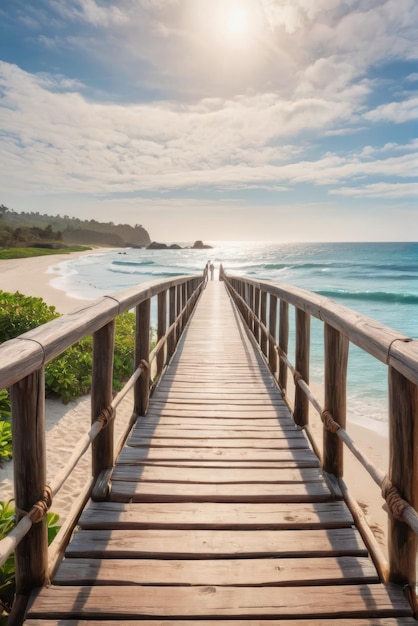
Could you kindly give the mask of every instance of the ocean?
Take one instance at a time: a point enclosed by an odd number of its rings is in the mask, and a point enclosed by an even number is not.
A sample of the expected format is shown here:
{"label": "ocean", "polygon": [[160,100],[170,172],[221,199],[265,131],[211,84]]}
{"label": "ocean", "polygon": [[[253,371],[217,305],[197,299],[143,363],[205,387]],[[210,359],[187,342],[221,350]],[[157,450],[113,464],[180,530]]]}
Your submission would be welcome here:
{"label": "ocean", "polygon": [[[148,281],[186,274],[200,274],[209,258],[218,269],[221,262],[226,272],[298,286],[330,298],[410,337],[418,338],[418,243],[316,243],[286,244],[250,242],[215,242],[212,250],[157,250],[133,249],[111,250],[61,262],[50,267],[52,285],[80,299],[89,300]],[[387,367],[354,346],[350,345],[348,381],[348,415],[352,420],[385,433],[387,425]],[[323,324],[318,320],[312,319],[311,382],[321,384],[323,380]],[[291,336],[289,352],[293,363],[294,343],[294,328],[291,315]]]}

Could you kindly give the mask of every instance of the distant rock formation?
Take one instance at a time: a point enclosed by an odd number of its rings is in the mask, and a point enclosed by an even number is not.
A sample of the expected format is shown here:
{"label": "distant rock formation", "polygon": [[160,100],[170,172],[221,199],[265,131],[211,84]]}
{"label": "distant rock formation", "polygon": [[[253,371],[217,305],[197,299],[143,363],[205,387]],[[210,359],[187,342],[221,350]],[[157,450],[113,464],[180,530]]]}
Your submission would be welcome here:
{"label": "distant rock formation", "polygon": [[211,246],[202,242],[204,241],[198,240],[193,244],[192,249],[212,249],[212,246]]}
{"label": "distant rock formation", "polygon": [[[168,244],[152,241],[147,247],[147,249],[152,250],[176,249],[184,249],[180,245],[176,244],[166,245]],[[198,240],[188,249],[208,249],[212,248],[212,246],[205,244],[200,240]]]}
{"label": "distant rock formation", "polygon": [[182,248],[179,244],[175,244],[167,245],[168,244],[152,241],[147,247],[147,249],[152,250],[174,249],[182,249]]}

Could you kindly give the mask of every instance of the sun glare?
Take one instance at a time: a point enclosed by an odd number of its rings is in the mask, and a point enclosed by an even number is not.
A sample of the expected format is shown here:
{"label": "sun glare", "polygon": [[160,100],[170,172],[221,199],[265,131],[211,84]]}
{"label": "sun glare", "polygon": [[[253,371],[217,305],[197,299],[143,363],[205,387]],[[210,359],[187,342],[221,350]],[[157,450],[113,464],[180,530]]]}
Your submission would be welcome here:
{"label": "sun glare", "polygon": [[243,7],[236,6],[230,8],[227,13],[226,18],[226,24],[228,32],[232,35],[236,36],[240,36],[244,35],[248,32],[249,28],[249,24],[248,13]]}

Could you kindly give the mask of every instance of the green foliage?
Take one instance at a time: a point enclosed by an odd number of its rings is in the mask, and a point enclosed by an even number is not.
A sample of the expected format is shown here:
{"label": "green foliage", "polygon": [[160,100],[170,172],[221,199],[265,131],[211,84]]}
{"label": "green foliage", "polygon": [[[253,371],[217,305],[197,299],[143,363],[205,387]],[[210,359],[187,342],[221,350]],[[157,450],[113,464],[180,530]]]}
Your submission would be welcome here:
{"label": "green foliage", "polygon": [[72,243],[109,245],[121,247],[126,245],[147,246],[151,241],[148,233],[142,225],[116,224],[112,222],[103,223],[95,220],[83,220],[73,217],[57,215],[53,216],[36,212],[24,212],[18,213],[3,205],[0,205],[0,246],[8,247],[15,244],[16,240],[15,234],[25,236],[27,241],[47,239],[64,240]]}
{"label": "green foliage", "polygon": [[[15,586],[15,573],[14,554],[11,554],[0,569],[0,615],[4,615],[4,612],[9,612],[13,601]],[[4,538],[15,526],[15,513],[12,499],[7,502],[0,501],[0,540]],[[6,621],[3,623],[7,623],[7,617]]]}
{"label": "green foliage", "polygon": [[87,337],[71,347],[50,362],[45,369],[45,387],[47,396],[58,397],[66,404],[71,400],[89,392],[91,387],[92,349],[92,342],[91,337]]}
{"label": "green foliage", "polygon": [[[66,403],[89,392],[91,388],[92,354],[92,337],[87,337],[67,350],[48,364],[45,369],[46,395],[59,397]],[[117,317],[116,323],[113,387],[115,391],[121,389],[124,381],[130,377],[133,371],[135,314],[127,312]]]}
{"label": "green foliage", "polygon": [[127,312],[117,317],[116,322],[115,343],[114,366],[114,377],[113,381],[114,389],[118,390],[123,387],[123,383],[133,374],[134,360],[135,317],[135,313]]}
{"label": "green foliage", "polygon": [[0,421],[0,468],[4,460],[5,461],[12,459],[12,431],[10,422],[6,421]]}
{"label": "green foliage", "polygon": [[10,413],[10,402],[8,392],[7,390],[1,390],[0,393],[0,468],[3,462],[12,458],[12,435],[10,421],[11,414]]}
{"label": "green foliage", "polygon": [[[12,553],[0,569],[0,612],[1,610],[0,626],[7,623],[7,613],[10,612],[15,592],[15,573],[14,554]],[[6,502],[0,501],[0,540],[7,536],[15,525],[15,510],[12,499]],[[48,544],[49,546],[60,529],[58,524],[59,516],[54,513],[50,512],[47,514],[48,536]]]}
{"label": "green foliage", "polygon": [[[91,250],[92,247],[80,245],[68,246],[70,247],[56,249],[28,247],[0,248],[0,260],[4,260],[11,259],[50,255],[62,254],[68,254],[72,252],[78,252]],[[0,237],[0,246],[2,242]]]}
{"label": "green foliage", "polygon": [[4,291],[0,291],[0,343],[13,338],[53,319],[60,316],[54,307],[46,305],[42,298],[29,297],[17,292],[13,294]]}
{"label": "green foliage", "polygon": [[[91,387],[92,353],[92,337],[86,337],[51,361],[45,368],[45,375],[46,395],[61,398],[65,403],[89,392]],[[28,297],[17,292],[13,294],[0,291],[0,343],[13,338],[38,326],[58,317],[55,307],[48,306],[41,298]],[[135,314],[127,312],[117,317],[116,323],[114,366],[114,389],[118,390],[123,386],[123,382],[129,378],[133,370]],[[0,397],[0,415],[4,418],[11,413],[6,391],[2,391]]]}
{"label": "green foliage", "polygon": [[0,420],[3,420],[10,421],[10,403],[8,391],[5,388],[4,390],[0,390]]}

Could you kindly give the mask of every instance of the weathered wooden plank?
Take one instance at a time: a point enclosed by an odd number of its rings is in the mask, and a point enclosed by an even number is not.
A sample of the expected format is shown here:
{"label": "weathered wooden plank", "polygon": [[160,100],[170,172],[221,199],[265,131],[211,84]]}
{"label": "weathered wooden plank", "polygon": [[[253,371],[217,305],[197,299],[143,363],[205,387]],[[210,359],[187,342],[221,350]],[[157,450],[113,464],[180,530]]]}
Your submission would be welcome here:
{"label": "weathered wooden plank", "polygon": [[353,519],[344,501],[334,501],[330,503],[223,503],[160,503],[145,503],[91,502],[79,520],[79,526],[84,529],[109,529],[170,528],[197,529],[233,528],[280,529],[310,529],[348,527],[353,524]]}
{"label": "weathered wooden plank", "polygon": [[[125,466],[129,465],[146,466],[150,465],[168,468],[170,467],[186,469],[187,468],[191,469],[196,468],[241,469],[247,469],[251,468],[268,470],[273,469],[291,469],[316,468],[321,467],[316,459],[312,461],[308,460],[297,461],[293,460],[280,462],[274,461],[229,461],[197,460],[193,461],[185,460],[176,460],[168,459],[150,460],[144,457],[142,460],[138,459],[133,463],[118,463],[117,465]],[[147,450],[142,448],[130,448],[133,450]]]}
{"label": "weathered wooden plank", "polygon": [[247,440],[270,440],[294,438],[300,439],[305,437],[303,433],[294,427],[283,430],[279,428],[263,430],[254,429],[250,430],[238,430],[227,428],[218,428],[214,427],[210,429],[203,428],[171,428],[165,427],[145,428],[137,427],[132,433],[131,438],[134,439],[137,437],[145,439],[151,438],[156,439],[193,439],[198,440],[205,439],[230,440],[237,439],[245,444]]}
{"label": "weathered wooden plank", "polygon": [[174,585],[257,586],[278,586],[357,584],[374,584],[378,582],[378,575],[370,559],[365,557],[346,557],[330,558],[326,557],[321,559],[320,569],[316,558],[296,558],[241,559],[210,560],[100,559],[85,559],[81,558],[65,559],[61,565],[53,581],[55,585]]}
{"label": "weathered wooden plank", "polygon": [[148,417],[170,416],[178,418],[178,415],[204,417],[214,417],[216,416],[228,418],[251,419],[266,418],[287,419],[291,419],[290,413],[287,407],[276,406],[276,407],[265,404],[264,406],[254,407],[237,407],[230,405],[223,405],[219,407],[215,405],[211,406],[192,407],[187,405],[182,406],[181,411],[175,406],[161,406],[157,409],[152,405],[147,414]]}
{"label": "weathered wooden plank", "polygon": [[212,484],[208,485],[200,483],[193,485],[170,483],[150,483],[142,482],[137,484],[124,481],[115,481],[112,486],[109,500],[123,502],[129,501],[136,502],[203,502],[207,501],[218,502],[323,502],[334,499],[327,486],[322,483],[267,484],[223,485]]}
{"label": "weathered wooden plank", "polygon": [[301,556],[305,557],[342,556],[367,556],[367,551],[357,530],[349,528],[321,530],[265,530],[261,532],[250,530],[194,530],[192,534],[186,530],[167,529],[129,530],[82,530],[76,533],[66,552],[66,557],[75,557],[138,558],[142,557],[157,558],[187,558],[191,559],[214,558],[281,557]]}
{"label": "weathered wooden plank", "polygon": [[301,469],[277,468],[266,469],[246,468],[235,469],[225,468],[193,468],[193,472],[189,468],[157,466],[153,465],[138,466],[116,465],[112,475],[112,481],[138,481],[174,483],[194,483],[237,484],[270,483],[276,484],[283,483],[309,483],[323,481],[322,472],[316,468]]}
{"label": "weathered wooden plank", "polygon": [[[190,408],[196,405],[213,406],[221,407],[227,403],[228,407],[234,406],[238,408],[241,407],[246,407],[248,411],[252,407],[261,406],[267,404],[267,400],[263,399],[263,397],[257,398],[242,399],[237,396],[226,398],[222,397],[218,399],[216,396],[203,398],[191,398],[186,401],[180,398],[179,400],[160,397],[157,393],[153,399],[153,404],[155,408],[161,405],[174,405],[179,411],[185,405]],[[268,407],[275,406],[284,406],[284,401],[280,399],[274,399],[268,398]]]}
{"label": "weathered wooden plank", "polygon": [[135,428],[142,432],[147,429],[166,428],[171,430],[180,428],[183,430],[200,428],[204,427],[207,429],[217,428],[234,430],[239,432],[246,431],[257,431],[288,430],[295,430],[295,423],[289,419],[283,420],[276,417],[271,417],[255,419],[250,418],[216,417],[186,416],[182,415],[162,416],[163,415],[154,416],[150,415],[137,421]]}
{"label": "weathered wooden plank", "polygon": [[265,587],[218,587],[214,586],[178,587],[165,587],[163,593],[160,586],[134,587],[130,586],[122,587],[103,586],[83,587],[54,586],[42,590],[27,612],[29,618],[42,618],[45,614],[59,619],[73,617],[117,619],[121,618],[156,617],[209,617],[258,618],[325,617],[334,618],[386,616],[412,616],[411,612],[400,589],[378,585],[353,585],[349,586],[328,586],[322,594],[317,587],[294,587],[291,594],[287,588]]}
{"label": "weathered wooden plank", "polygon": [[212,463],[233,465],[239,467],[241,463],[251,464],[255,467],[268,463],[271,467],[294,463],[299,467],[319,467],[319,462],[316,456],[309,448],[303,449],[284,449],[276,450],[258,449],[196,448],[149,448],[126,446],[118,457],[118,464],[133,464],[178,462],[195,464],[199,462],[205,465]]}
{"label": "weathered wooden plank", "polygon": [[220,390],[216,391],[212,389],[206,390],[199,387],[199,389],[190,388],[189,390],[178,390],[162,391],[159,387],[154,400],[160,402],[168,402],[179,403],[183,402],[198,403],[202,403],[215,400],[219,403],[224,402],[231,402],[240,404],[244,402],[249,402],[258,404],[269,402],[283,404],[283,400],[278,392],[274,393],[270,391],[261,389],[255,389],[252,393],[247,389],[238,390],[234,392],[230,390]]}
{"label": "weathered wooden plank", "polygon": [[288,438],[264,439],[245,439],[245,443],[239,439],[229,439],[207,438],[201,439],[191,438],[187,439],[179,438],[171,438],[143,437],[137,432],[132,432],[127,445],[139,447],[185,447],[195,448],[199,447],[204,448],[221,448],[230,449],[236,448],[240,449],[244,444],[246,448],[253,449],[266,449],[297,448],[301,449],[309,447],[306,439],[303,433],[295,431]]}
{"label": "weathered wooden plank", "polygon": [[176,376],[172,376],[167,372],[162,379],[158,386],[158,390],[163,392],[174,391],[193,391],[194,388],[204,391],[209,391],[216,392],[220,390],[236,393],[247,390],[260,390],[266,392],[274,392],[280,395],[277,385],[270,376],[259,376],[256,380],[253,376],[249,381],[245,378],[239,380],[233,373],[228,377],[224,376],[217,376],[212,373],[210,376],[202,376],[200,381],[196,374],[183,375],[178,372]]}
{"label": "weathered wooden plank", "polygon": [[[279,410],[275,407],[266,404],[259,407],[249,407],[250,410],[243,410],[232,405],[218,409],[215,405],[211,406],[207,405],[193,406],[191,405],[184,408],[185,412],[176,410],[176,407],[168,406],[162,406],[158,407],[151,405],[146,417],[140,419],[146,421],[150,421],[165,417],[170,417],[177,420],[181,417],[198,418],[199,420],[202,416],[210,418],[222,418],[226,420],[239,420],[247,422],[253,422],[255,426],[260,419],[266,419],[275,420],[275,424],[285,423],[295,423],[286,407],[279,407]],[[269,423],[273,424],[273,420]]]}
{"label": "weathered wooden plank", "polygon": [[[160,620],[147,620],[147,619],[123,621],[119,619],[118,624],[126,624],[130,626],[243,626],[243,620],[226,619],[208,620],[197,620],[193,619],[185,621],[180,619]],[[338,618],[338,626],[416,626],[417,622],[413,617],[401,617],[397,618],[387,617],[382,617],[360,618],[356,617],[352,619],[348,618]],[[267,620],[251,618],[248,622],[253,626],[334,626],[336,623],[335,618],[331,617],[330,619],[306,619],[279,620],[271,619]],[[29,619],[25,621],[25,626],[109,626],[109,622],[107,621],[93,619],[88,621],[84,620],[60,619],[61,620],[47,619]]]}

